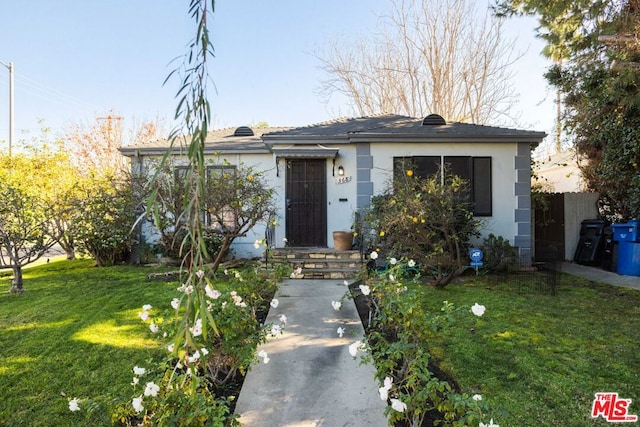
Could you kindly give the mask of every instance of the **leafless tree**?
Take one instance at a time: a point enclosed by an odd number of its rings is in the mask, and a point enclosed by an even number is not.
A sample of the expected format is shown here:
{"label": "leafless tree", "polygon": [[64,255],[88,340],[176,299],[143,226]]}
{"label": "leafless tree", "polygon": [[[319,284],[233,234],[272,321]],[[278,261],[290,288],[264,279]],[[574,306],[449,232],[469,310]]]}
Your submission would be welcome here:
{"label": "leafless tree", "polygon": [[127,126],[129,132],[125,132],[124,118],[110,110],[107,114],[97,117],[94,122],[79,122],[71,124],[62,138],[67,146],[71,157],[78,165],[82,171],[89,171],[93,173],[127,173],[128,166],[118,148],[124,145],[132,145],[152,141],[167,136],[169,132],[162,118],[151,120],[138,121]]}
{"label": "leafless tree", "polygon": [[356,112],[363,116],[384,113],[404,114],[413,117],[423,117],[430,113],[437,113],[449,120],[484,124],[509,121],[511,108],[517,97],[511,82],[513,75],[511,66],[521,55],[515,53],[514,41],[505,40],[502,34],[501,22],[492,16],[490,10],[479,11],[476,0],[392,0],[389,15],[381,17],[381,31],[370,39],[361,39],[348,44],[333,42],[328,49],[317,55],[329,77],[322,84],[320,93],[328,98],[333,94],[340,93],[351,99]]}

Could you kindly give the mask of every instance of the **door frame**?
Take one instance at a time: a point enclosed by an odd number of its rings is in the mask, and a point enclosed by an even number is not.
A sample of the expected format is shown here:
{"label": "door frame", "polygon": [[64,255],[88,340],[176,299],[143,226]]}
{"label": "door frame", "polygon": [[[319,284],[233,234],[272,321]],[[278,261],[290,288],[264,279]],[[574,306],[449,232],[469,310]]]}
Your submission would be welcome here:
{"label": "door frame", "polygon": [[[290,245],[296,247],[327,247],[328,212],[327,205],[327,158],[305,158],[293,157],[285,159],[285,235]],[[296,182],[305,188],[304,194],[292,194],[294,183],[290,181],[293,177],[291,167],[291,162],[304,163],[304,170],[302,180]],[[296,203],[307,204],[316,207],[315,215],[303,215],[300,211],[292,212]],[[302,217],[311,222],[316,220],[320,223],[315,226],[311,223],[305,227],[317,227],[311,233],[300,231],[300,224],[293,223]],[[298,238],[304,234],[309,237],[309,241],[302,241]],[[313,194],[306,193],[309,184],[316,185],[311,190]],[[310,165],[315,165],[316,169],[309,172]],[[319,174],[314,178],[313,173]],[[305,206],[298,206],[305,210]],[[319,189],[320,195],[316,193]],[[320,196],[315,199],[316,195]]]}

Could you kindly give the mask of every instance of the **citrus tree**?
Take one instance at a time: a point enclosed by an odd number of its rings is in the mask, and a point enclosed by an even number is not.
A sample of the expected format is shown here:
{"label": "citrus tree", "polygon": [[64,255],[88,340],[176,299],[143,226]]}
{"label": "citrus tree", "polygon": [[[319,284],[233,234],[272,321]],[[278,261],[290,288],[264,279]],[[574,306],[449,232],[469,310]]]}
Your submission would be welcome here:
{"label": "citrus tree", "polygon": [[455,277],[461,274],[466,267],[466,255],[470,236],[478,236],[479,221],[473,217],[470,205],[467,201],[467,183],[458,176],[447,176],[443,186],[439,174],[426,178],[416,177],[411,169],[407,169],[403,174],[395,177],[381,194],[373,198],[367,221],[373,231],[373,249],[398,258],[403,257],[415,260],[424,274],[432,277],[434,286],[445,287]]}

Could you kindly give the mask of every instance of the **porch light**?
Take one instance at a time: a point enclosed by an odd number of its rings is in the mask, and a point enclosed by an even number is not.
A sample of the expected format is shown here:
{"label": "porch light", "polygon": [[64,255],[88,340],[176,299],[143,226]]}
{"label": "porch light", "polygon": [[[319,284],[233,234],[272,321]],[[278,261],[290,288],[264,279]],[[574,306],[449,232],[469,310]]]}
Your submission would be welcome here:
{"label": "porch light", "polygon": [[341,164],[338,168],[338,176],[344,176],[345,172],[343,167]]}

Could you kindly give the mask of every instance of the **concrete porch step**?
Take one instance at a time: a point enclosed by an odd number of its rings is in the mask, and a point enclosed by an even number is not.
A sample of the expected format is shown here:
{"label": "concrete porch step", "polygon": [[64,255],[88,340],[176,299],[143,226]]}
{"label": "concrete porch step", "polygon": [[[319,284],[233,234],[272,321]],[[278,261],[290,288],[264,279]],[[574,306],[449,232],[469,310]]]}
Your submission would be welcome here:
{"label": "concrete porch step", "polygon": [[280,263],[287,263],[292,266],[310,269],[337,268],[360,268],[361,264],[359,260],[351,259],[317,259],[301,258],[275,259],[271,258],[269,262]]}
{"label": "concrete porch step", "polygon": [[346,250],[342,251],[331,248],[306,248],[289,247],[285,248],[280,248],[272,249],[269,256],[273,258],[297,258],[320,259],[360,259],[360,254],[358,250]]}
{"label": "concrete porch step", "polygon": [[306,269],[302,268],[301,279],[352,279],[356,277],[360,272],[360,268],[346,268],[338,269],[340,268],[314,269]]}
{"label": "concrete porch step", "polygon": [[348,279],[356,276],[360,273],[362,265],[360,252],[355,250],[345,251],[337,251],[332,248],[279,248],[272,250],[262,259],[263,266],[277,264],[288,264],[293,270],[301,269],[301,273],[296,277],[308,279]]}

